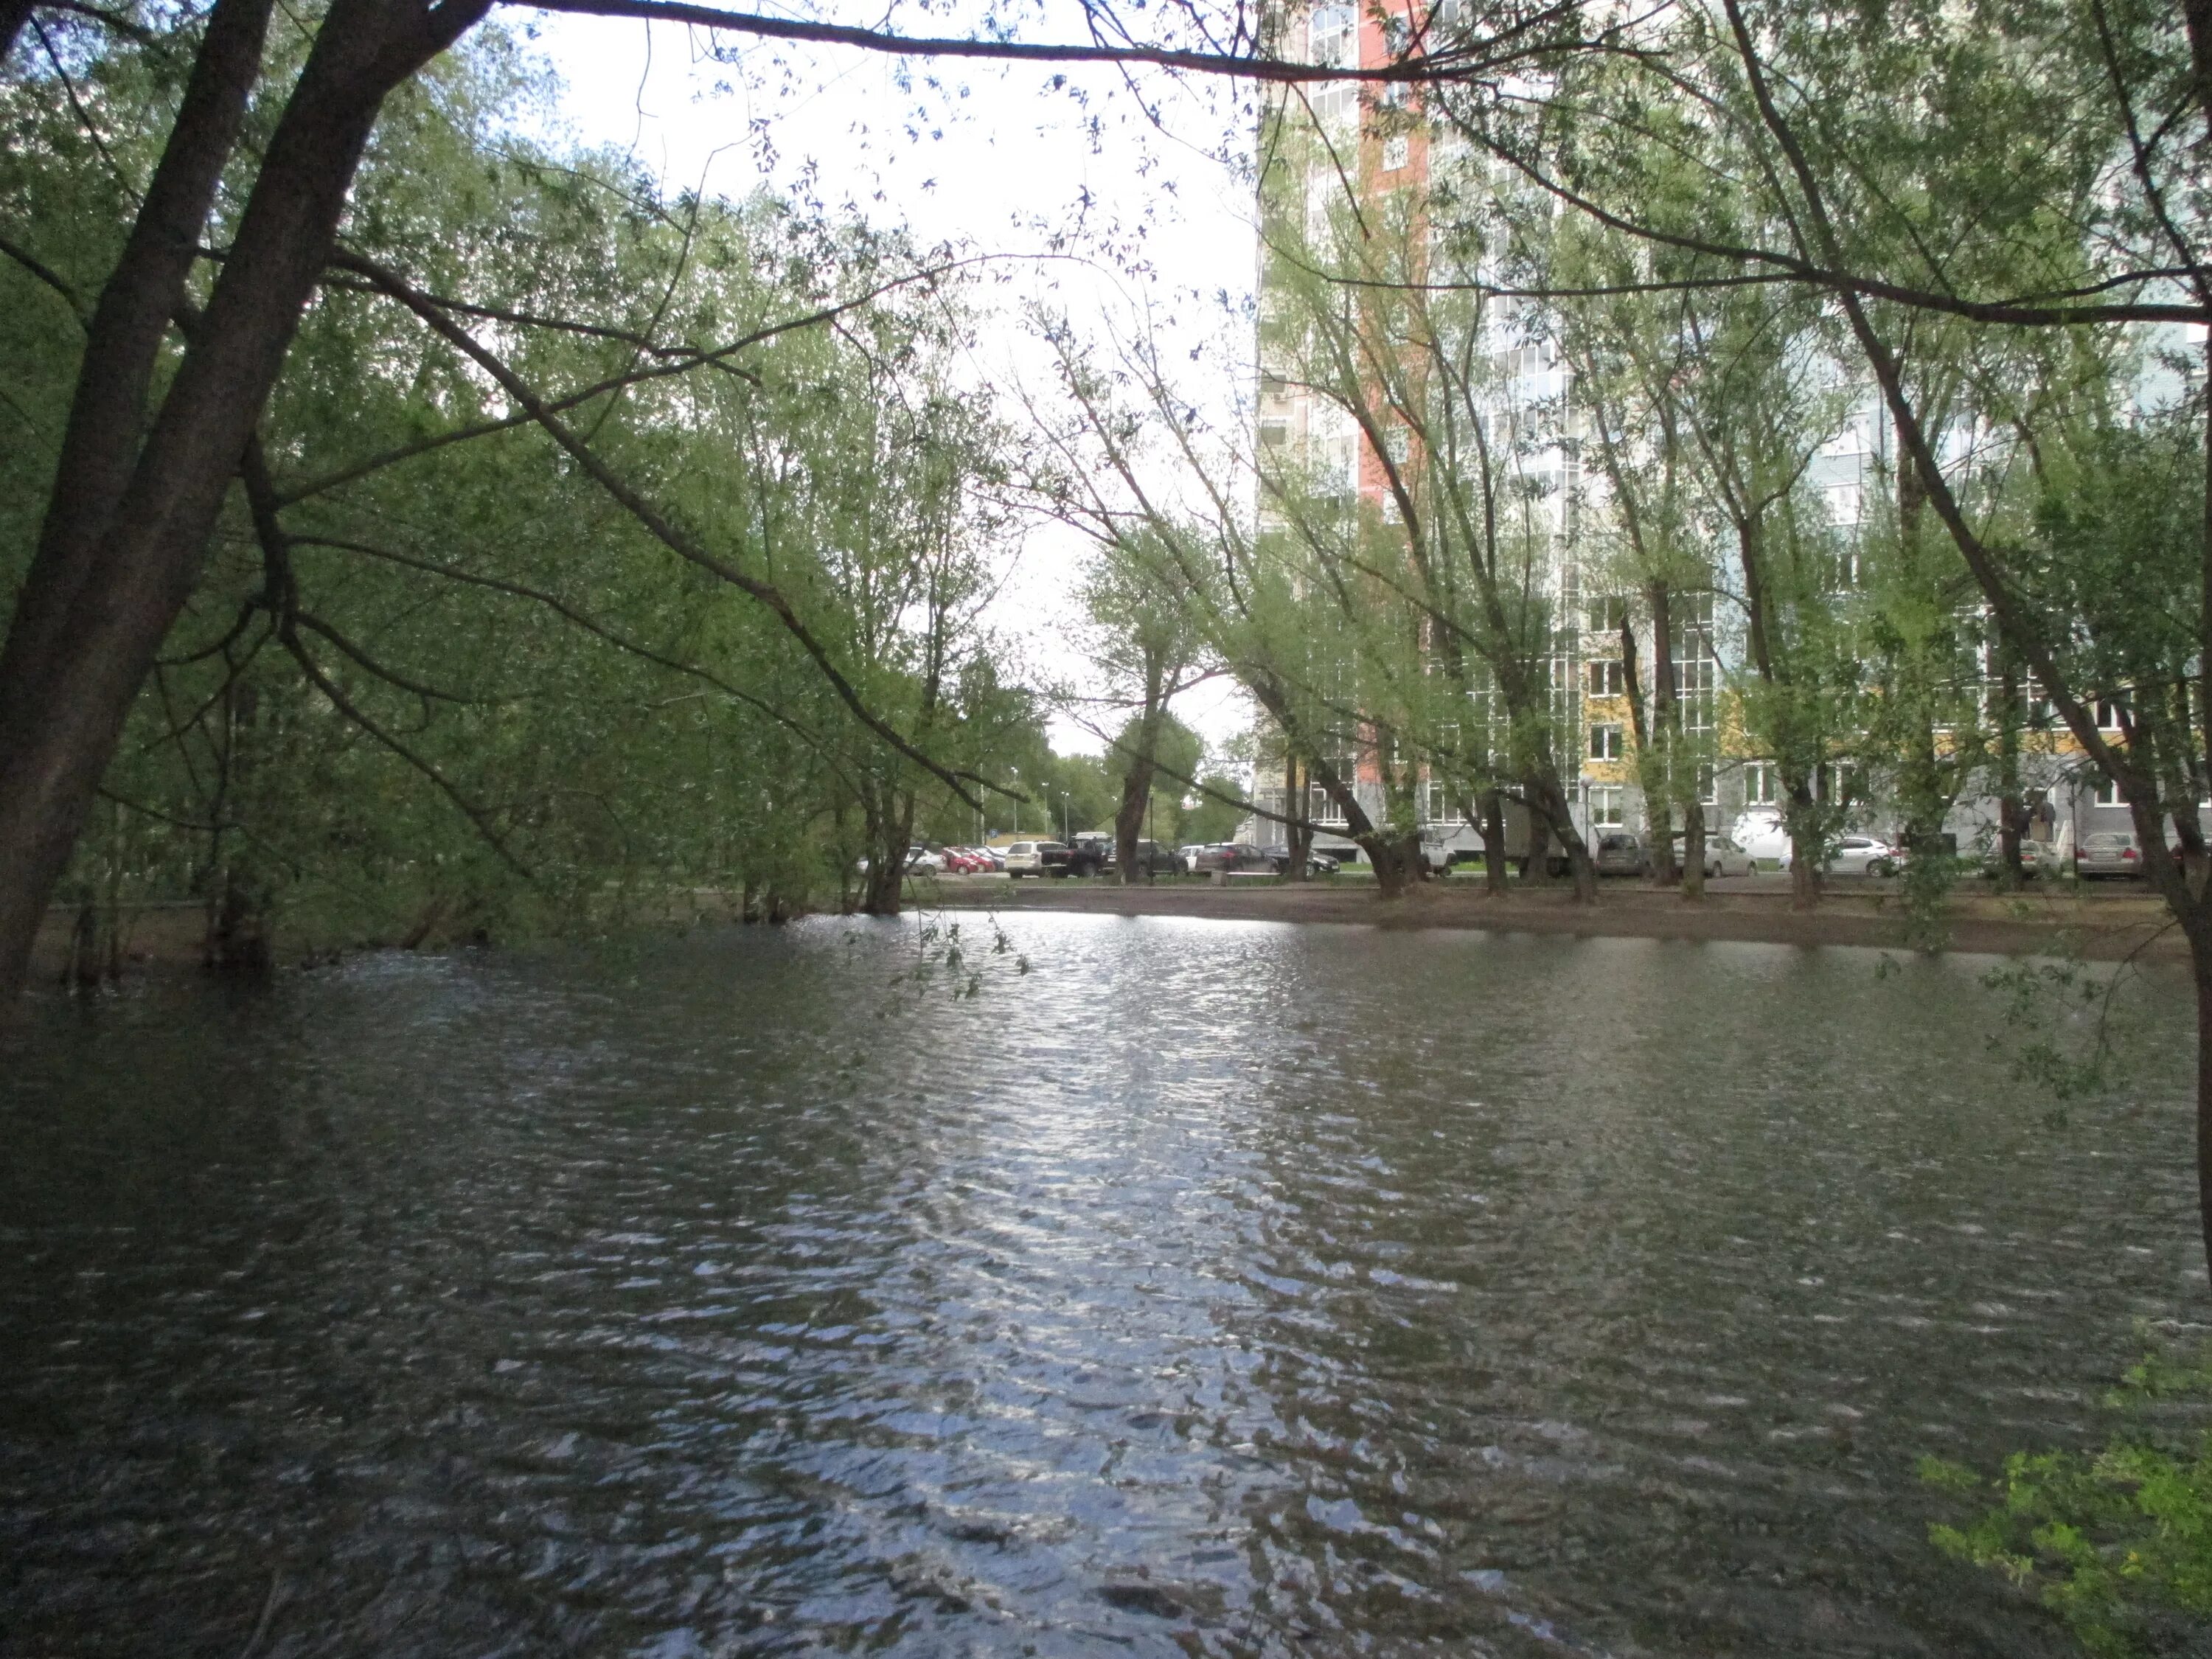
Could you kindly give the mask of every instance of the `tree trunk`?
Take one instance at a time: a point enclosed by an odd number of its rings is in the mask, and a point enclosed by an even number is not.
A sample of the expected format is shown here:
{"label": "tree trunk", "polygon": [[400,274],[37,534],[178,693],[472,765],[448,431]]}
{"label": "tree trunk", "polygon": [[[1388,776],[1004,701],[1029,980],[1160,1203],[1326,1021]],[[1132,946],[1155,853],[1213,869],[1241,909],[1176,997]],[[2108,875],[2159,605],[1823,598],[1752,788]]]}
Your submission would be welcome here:
{"label": "tree trunk", "polygon": [[1422,867],[1421,844],[1418,834],[1391,835],[1372,830],[1358,837],[1375,869],[1379,896],[1386,899],[1401,896],[1419,880]]}
{"label": "tree trunk", "polygon": [[266,900],[249,872],[234,861],[224,872],[216,926],[204,957],[205,968],[221,976],[250,982],[265,981],[274,973],[274,957],[268,924]]}
{"label": "tree trunk", "polygon": [[1706,831],[1702,802],[1693,798],[1684,802],[1684,835],[1685,854],[1681,869],[1682,894],[1686,902],[1699,902],[1705,896]]}
{"label": "tree trunk", "polygon": [[1492,896],[1502,896],[1506,890],[1507,873],[1506,836],[1502,791],[1493,787],[1485,792],[1481,799],[1480,835],[1483,842],[1486,892]]}
{"label": "tree trunk", "polygon": [[18,34],[29,18],[33,9],[32,0],[0,0],[0,65],[3,65]]}
{"label": "tree trunk", "polygon": [[[1138,846],[1154,780],[1152,744],[1146,744],[1142,757],[1133,760],[1124,776],[1122,793],[1115,817],[1115,845],[1121,884],[1126,885],[1137,880]],[[1149,866],[1145,874],[1149,880]]]}
{"label": "tree trunk", "polygon": [[912,794],[891,790],[888,805],[871,806],[866,813],[870,841],[869,860],[860,908],[866,915],[894,918],[902,913],[907,860],[915,804]]}
{"label": "tree trunk", "polygon": [[69,960],[64,970],[64,982],[80,989],[95,989],[100,980],[98,945],[98,921],[96,907],[88,890],[78,908],[72,932]]}
{"label": "tree trunk", "polygon": [[1306,816],[1305,790],[1295,751],[1286,746],[1285,765],[1285,810],[1287,855],[1285,878],[1296,884],[1308,880],[1312,837],[1311,825]]}
{"label": "tree trunk", "polygon": [[2197,990],[2198,1042],[2197,1123],[2197,1166],[2201,1228],[2209,1273],[2212,1273],[2212,931],[2200,926],[2190,931],[2192,964]]}
{"label": "tree trunk", "polygon": [[0,656],[0,1007],[18,995],[40,918],[68,860],[137,695],[166,635],[199,580],[210,532],[327,255],[362,150],[386,94],[481,16],[489,0],[449,0],[433,12],[404,0],[333,0],[272,137],[210,295],[149,428],[143,406],[161,330],[143,349],[147,316],[164,324],[182,300],[182,283],[259,57],[259,24],[246,27],[243,0],[218,37],[214,16],[192,81],[210,82],[196,125],[181,112],[155,181],[175,167],[175,190],[150,191],[124,261],[108,283],[122,320],[89,338],[64,443],[88,433],[58,470],[40,543]]}
{"label": "tree trunk", "polygon": [[[1540,775],[1530,778],[1524,786],[1535,823],[1548,823],[1551,837],[1556,839],[1566,855],[1575,901],[1578,904],[1595,903],[1597,891],[1596,872],[1587,846],[1574,823],[1565,792],[1555,780]],[[1532,866],[1544,864],[1547,854],[1540,849],[1532,861]]]}
{"label": "tree trunk", "polygon": [[2021,782],[2020,738],[2021,692],[2017,665],[2008,652],[2002,652],[2001,641],[2000,694],[2003,702],[1998,731],[1999,811],[1998,841],[1999,848],[1998,879],[2002,890],[2016,890],[2025,880],[2021,844],[2027,821]]}
{"label": "tree trunk", "polygon": [[1820,894],[1820,867],[1824,842],[1816,822],[1818,810],[1808,784],[1802,779],[1794,781],[1784,780],[1790,803],[1785,813],[1791,846],[1792,908],[1806,911],[1817,908]]}
{"label": "tree trunk", "polygon": [[1630,710],[1639,777],[1644,785],[1647,824],[1652,844],[1650,878],[1655,887],[1672,887],[1680,878],[1673,852],[1670,790],[1674,748],[1667,723],[1667,677],[1672,672],[1666,630],[1668,617],[1664,584],[1655,583],[1650,590],[1654,617],[1656,720],[1647,719],[1633,625],[1624,605],[1620,631],[1625,690]]}

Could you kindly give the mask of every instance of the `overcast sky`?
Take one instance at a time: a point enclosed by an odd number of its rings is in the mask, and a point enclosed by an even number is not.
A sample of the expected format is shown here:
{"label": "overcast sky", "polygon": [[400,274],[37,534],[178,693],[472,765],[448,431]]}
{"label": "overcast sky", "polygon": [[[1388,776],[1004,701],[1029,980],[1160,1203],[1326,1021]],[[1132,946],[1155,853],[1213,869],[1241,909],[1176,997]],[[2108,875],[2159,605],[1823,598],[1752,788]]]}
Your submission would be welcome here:
{"label": "overcast sky", "polygon": [[[1249,187],[1222,159],[1251,130],[1247,88],[1150,76],[1133,85],[1104,67],[1071,72],[1055,91],[1053,74],[1026,66],[910,64],[842,47],[751,47],[738,65],[710,59],[703,34],[670,25],[544,14],[535,40],[566,84],[557,118],[574,141],[626,149],[666,186],[739,198],[760,186],[811,191],[831,210],[848,207],[880,225],[906,225],[922,242],[957,241],[1006,258],[1005,280],[982,290],[994,317],[979,347],[978,374],[1043,387],[1042,362],[1013,319],[1024,302],[1040,296],[1083,319],[1131,315],[1139,305],[1217,336],[1232,326],[1224,308],[1249,295],[1256,259]],[[1044,678],[1073,678],[1081,670],[1061,636],[1074,546],[1064,532],[1034,533],[1015,560],[993,621],[1021,638],[1030,671]],[[1192,693],[1176,712],[1218,744],[1249,720],[1239,699],[1212,684]],[[1096,750],[1099,743],[1065,720],[1054,729],[1057,748]],[[1088,262],[1039,258],[1073,231]],[[1078,40],[1040,22],[1024,38]],[[1214,383],[1200,392],[1226,400],[1237,390]]]}

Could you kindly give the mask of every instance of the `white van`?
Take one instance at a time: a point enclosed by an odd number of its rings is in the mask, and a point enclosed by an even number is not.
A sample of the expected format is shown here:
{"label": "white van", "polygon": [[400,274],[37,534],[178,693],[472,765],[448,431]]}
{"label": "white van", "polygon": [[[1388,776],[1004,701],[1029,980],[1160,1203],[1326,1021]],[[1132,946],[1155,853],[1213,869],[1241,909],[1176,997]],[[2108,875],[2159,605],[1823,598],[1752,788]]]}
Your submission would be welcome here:
{"label": "white van", "polygon": [[1781,811],[1770,808],[1750,808],[1741,813],[1727,837],[1753,860],[1788,868],[1793,856],[1790,839]]}

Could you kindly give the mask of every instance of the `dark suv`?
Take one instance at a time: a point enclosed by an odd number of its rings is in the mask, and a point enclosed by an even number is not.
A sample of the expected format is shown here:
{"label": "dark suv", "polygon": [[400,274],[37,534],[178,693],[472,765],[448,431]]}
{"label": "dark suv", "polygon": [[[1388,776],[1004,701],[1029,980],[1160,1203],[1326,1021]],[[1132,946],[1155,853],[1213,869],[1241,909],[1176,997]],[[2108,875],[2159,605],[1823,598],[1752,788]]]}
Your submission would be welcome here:
{"label": "dark suv", "polygon": [[1041,843],[1042,874],[1056,877],[1097,875],[1111,860],[1111,844],[1097,838],[1084,836],[1068,846]]}
{"label": "dark suv", "polygon": [[[1133,870],[1134,873],[1147,877],[1182,873],[1182,867],[1175,849],[1150,840],[1140,840],[1136,844]],[[1108,851],[1108,867],[1118,867],[1111,848]]]}

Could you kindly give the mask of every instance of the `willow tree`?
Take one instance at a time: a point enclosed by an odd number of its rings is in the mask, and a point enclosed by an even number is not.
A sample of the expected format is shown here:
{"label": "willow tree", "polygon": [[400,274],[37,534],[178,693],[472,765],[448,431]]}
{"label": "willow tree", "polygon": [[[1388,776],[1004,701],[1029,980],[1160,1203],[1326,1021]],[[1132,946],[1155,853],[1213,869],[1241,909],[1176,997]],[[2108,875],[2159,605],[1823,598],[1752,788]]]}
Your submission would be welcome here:
{"label": "willow tree", "polygon": [[[927,270],[902,244],[776,204],[663,203],[611,161],[535,150],[507,129],[531,76],[493,37],[395,94],[353,185],[353,226],[297,332],[164,647],[131,704],[77,870],[114,908],[127,881],[205,896],[212,960],[258,965],[275,902],[337,937],[413,937],[496,922],[520,908],[567,922],[709,885],[745,889],[777,911],[836,881],[886,754],[908,791],[989,763],[990,720],[975,719],[977,562],[993,522],[974,507],[997,440],[943,374],[965,325],[955,276]],[[33,439],[7,450],[13,512],[33,501],[70,418],[69,356],[47,329],[112,255],[82,210],[105,186],[122,199],[134,155],[81,143],[86,108],[132,131],[157,90],[132,63],[96,58],[77,103],[43,106],[33,86],[9,88],[15,228],[57,261],[1,276],[28,302],[1,339],[15,392],[7,411]],[[883,732],[922,733],[929,765],[901,753]],[[30,562],[30,522],[9,552]]]}
{"label": "willow tree", "polygon": [[1595,896],[1595,872],[1571,813],[1567,788],[1577,707],[1559,679],[1574,625],[1564,605],[1575,557],[1558,397],[1516,368],[1547,345],[1467,279],[1495,255],[1488,235],[1471,223],[1439,236],[1426,194],[1419,189],[1299,198],[1327,133],[1294,126],[1270,161],[1288,175],[1283,206],[1265,215],[1261,363],[1310,410],[1297,441],[1260,449],[1258,477],[1277,530],[1273,544],[1298,588],[1336,606],[1346,635],[1364,641],[1370,718],[1380,733],[1454,783],[1462,811],[1492,835],[1494,814],[1475,814],[1474,799],[1501,787],[1514,791],[1568,854],[1579,898]]}
{"label": "willow tree", "polygon": [[1120,775],[1120,799],[1114,817],[1117,866],[1124,885],[1137,879],[1138,842],[1145,835],[1154,789],[1164,760],[1171,775],[1188,782],[1199,761],[1199,748],[1174,721],[1169,709],[1175,696],[1212,672],[1191,584],[1197,573],[1181,565],[1158,535],[1138,526],[1099,539],[1080,593],[1085,613],[1082,634],[1089,661],[1105,675],[1104,694],[1109,704],[1128,711],[1109,744],[1109,757]]}

